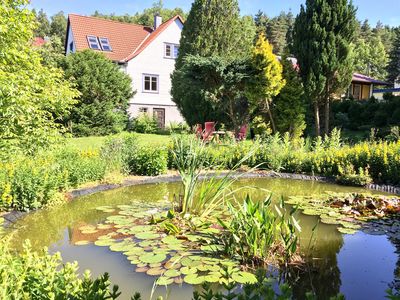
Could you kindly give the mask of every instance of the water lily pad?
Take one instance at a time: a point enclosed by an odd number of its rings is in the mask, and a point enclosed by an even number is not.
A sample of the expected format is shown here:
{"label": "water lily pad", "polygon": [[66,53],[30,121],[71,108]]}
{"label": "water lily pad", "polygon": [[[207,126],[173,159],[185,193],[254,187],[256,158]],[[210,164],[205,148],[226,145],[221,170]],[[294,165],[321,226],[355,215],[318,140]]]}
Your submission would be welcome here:
{"label": "water lily pad", "polygon": [[165,265],[165,268],[168,269],[180,269],[182,265],[179,262],[175,261],[170,261],[172,260],[168,261]]}
{"label": "water lily pad", "polygon": [[184,282],[185,282],[192,285],[199,285],[204,283],[205,281],[205,276],[199,276],[196,274],[189,274],[184,277]]}
{"label": "water lily pad", "polygon": [[163,262],[166,258],[166,255],[162,254],[147,253],[145,254],[140,256],[139,259],[141,261],[145,263],[149,263],[150,264],[155,263],[159,263]]}
{"label": "water lily pad", "polygon": [[336,229],[341,233],[346,234],[354,234],[358,231],[357,230],[349,228],[346,228],[340,227]]}
{"label": "water lily pad", "polygon": [[139,268],[136,268],[135,272],[136,271],[138,273],[146,273],[149,269],[149,267],[143,267]]}
{"label": "water lily pad", "polygon": [[198,272],[197,268],[182,267],[180,270],[181,273],[185,275],[194,274],[196,274]]}
{"label": "water lily pad", "polygon": [[257,279],[255,275],[251,273],[240,271],[242,272],[238,272],[234,273],[231,275],[233,280],[238,283],[247,284],[253,284],[257,282]]}
{"label": "water lily pad", "polygon": [[75,242],[75,245],[80,246],[86,245],[90,244],[90,241],[82,240],[83,241],[79,241]]}
{"label": "water lily pad", "polygon": [[159,277],[156,282],[157,285],[164,285],[162,286],[172,284],[174,281],[174,279],[168,277],[162,276],[163,277]]}
{"label": "water lily pad", "polygon": [[160,236],[159,234],[152,232],[143,232],[135,234],[135,237],[139,239],[146,240],[150,240],[159,238]]}
{"label": "water lily pad", "polygon": [[168,244],[182,244],[183,241],[176,238],[177,237],[171,236],[167,236],[162,239],[162,241],[163,243]]}
{"label": "water lily pad", "polygon": [[157,268],[150,268],[147,272],[146,271],[147,275],[154,276],[158,276],[162,275],[165,271],[166,270],[160,267],[155,267]]}
{"label": "water lily pad", "polygon": [[164,276],[169,277],[176,277],[181,275],[181,272],[175,269],[171,269],[167,270],[164,274]]}
{"label": "water lily pad", "polygon": [[93,243],[97,246],[110,246],[114,244],[115,242],[115,240],[109,239],[100,239],[96,241]]}
{"label": "water lily pad", "polygon": [[112,228],[113,226],[109,224],[99,224],[98,226],[97,224],[97,229],[102,230],[107,230]]}

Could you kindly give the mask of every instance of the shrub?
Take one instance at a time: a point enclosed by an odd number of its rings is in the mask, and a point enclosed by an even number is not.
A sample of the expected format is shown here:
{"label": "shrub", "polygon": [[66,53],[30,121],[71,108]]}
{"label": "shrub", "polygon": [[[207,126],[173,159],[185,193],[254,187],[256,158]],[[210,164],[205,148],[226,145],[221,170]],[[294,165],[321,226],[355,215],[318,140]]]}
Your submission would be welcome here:
{"label": "shrub", "polygon": [[368,169],[359,168],[358,174],[354,169],[354,165],[348,165],[341,168],[339,170],[340,174],[336,178],[336,182],[340,184],[346,185],[357,186],[365,186],[371,183],[372,179],[369,175]]}
{"label": "shrub", "polygon": [[138,146],[134,151],[130,153],[127,159],[128,168],[131,174],[146,176],[155,176],[160,175],[166,173],[168,164],[167,159],[167,153],[165,149],[161,148],[156,148],[148,146]]}
{"label": "shrub", "polygon": [[90,150],[86,151],[68,150],[63,150],[55,156],[56,161],[60,166],[61,170],[66,174],[68,182],[68,187],[76,187],[84,183],[88,182],[101,180],[105,177],[107,168],[107,162],[102,159],[98,151],[94,151]]}
{"label": "shrub", "polygon": [[146,113],[142,113],[136,118],[132,121],[132,125],[131,130],[135,132],[140,133],[153,134],[157,132],[159,128],[158,125],[157,120],[153,117]]}
{"label": "shrub", "polygon": [[85,272],[83,278],[79,276],[77,263],[67,263],[63,264],[59,253],[50,256],[45,249],[39,252],[33,252],[29,242],[25,242],[22,253],[12,253],[9,248],[8,242],[0,241],[0,275],[2,279],[0,282],[0,299],[77,299],[75,300],[93,299],[103,300],[110,299],[116,299],[120,294],[116,285],[110,291],[110,283],[108,274],[106,273],[95,280],[92,279],[89,271]]}

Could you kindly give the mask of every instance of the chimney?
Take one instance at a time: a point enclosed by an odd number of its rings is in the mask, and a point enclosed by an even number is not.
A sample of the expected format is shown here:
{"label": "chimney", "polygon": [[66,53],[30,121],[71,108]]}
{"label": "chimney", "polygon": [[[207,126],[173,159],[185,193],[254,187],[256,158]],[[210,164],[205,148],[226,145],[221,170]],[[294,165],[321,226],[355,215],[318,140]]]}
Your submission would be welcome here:
{"label": "chimney", "polygon": [[156,30],[162,23],[162,17],[158,14],[157,13],[154,17],[154,30]]}

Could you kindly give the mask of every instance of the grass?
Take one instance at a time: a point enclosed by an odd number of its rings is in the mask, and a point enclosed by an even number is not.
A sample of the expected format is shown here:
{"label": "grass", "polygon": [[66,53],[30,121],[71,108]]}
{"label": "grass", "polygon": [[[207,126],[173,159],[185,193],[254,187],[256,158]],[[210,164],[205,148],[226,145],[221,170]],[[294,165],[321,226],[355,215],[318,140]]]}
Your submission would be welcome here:
{"label": "grass", "polygon": [[[66,146],[69,147],[77,148],[82,150],[86,150],[90,149],[95,150],[100,148],[103,144],[107,138],[103,136],[90,136],[92,137],[69,138],[67,139]],[[171,140],[171,136],[166,135],[146,134],[137,134],[139,142],[147,145],[156,146],[164,145],[168,144]]]}

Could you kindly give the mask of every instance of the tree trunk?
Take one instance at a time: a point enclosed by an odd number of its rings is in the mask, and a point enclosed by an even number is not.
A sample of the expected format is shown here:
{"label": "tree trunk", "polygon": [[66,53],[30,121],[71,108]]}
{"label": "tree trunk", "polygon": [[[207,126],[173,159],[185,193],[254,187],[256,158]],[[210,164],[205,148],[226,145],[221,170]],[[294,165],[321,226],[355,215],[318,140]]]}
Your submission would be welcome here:
{"label": "tree trunk", "polygon": [[325,134],[328,135],[329,135],[330,131],[330,99],[328,98],[326,99],[325,108]]}
{"label": "tree trunk", "polygon": [[316,102],[314,102],[314,111],[315,123],[315,127],[316,135],[317,137],[321,135],[320,128],[320,123],[319,108],[319,104],[316,100]]}
{"label": "tree trunk", "polygon": [[267,98],[266,102],[266,106],[268,111],[268,113],[270,120],[272,128],[273,133],[276,133],[276,128],[275,123],[273,119],[272,112],[269,105],[269,101]]}
{"label": "tree trunk", "polygon": [[329,90],[329,86],[328,84],[326,88],[325,101],[325,123],[324,128],[326,136],[327,135],[329,135],[330,131],[330,97]]}

